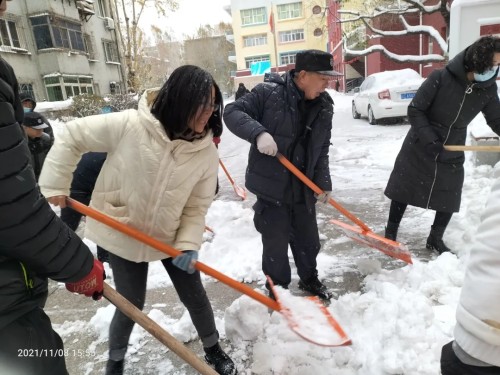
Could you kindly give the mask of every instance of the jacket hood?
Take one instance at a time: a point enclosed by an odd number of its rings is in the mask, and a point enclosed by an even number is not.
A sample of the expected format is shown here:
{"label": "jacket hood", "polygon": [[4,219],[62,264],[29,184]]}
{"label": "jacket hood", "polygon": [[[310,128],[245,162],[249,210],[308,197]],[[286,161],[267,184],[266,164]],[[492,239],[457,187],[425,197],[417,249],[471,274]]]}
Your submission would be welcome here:
{"label": "jacket hood", "polygon": [[32,103],[33,108],[32,109],[34,110],[37,104],[36,100],[30,95],[25,93],[20,93],[19,96],[21,103],[27,100],[31,101]]}
{"label": "jacket hood", "polygon": [[151,114],[151,108],[153,103],[159,92],[159,88],[145,90],[138,104],[138,115],[141,123],[145,126],[148,131],[159,143],[177,145],[182,145],[185,151],[195,152],[210,145],[212,142],[213,135],[212,130],[208,129],[206,136],[200,139],[196,139],[191,142],[179,139],[171,140],[168,136],[161,122]]}
{"label": "jacket hood", "polygon": [[[454,57],[447,65],[446,68],[449,72],[459,80],[468,83],[467,73],[465,66],[465,56],[467,49],[465,49]],[[493,76],[493,77],[486,81],[482,82],[474,82],[474,87],[484,88],[488,87],[496,83],[497,76]]]}

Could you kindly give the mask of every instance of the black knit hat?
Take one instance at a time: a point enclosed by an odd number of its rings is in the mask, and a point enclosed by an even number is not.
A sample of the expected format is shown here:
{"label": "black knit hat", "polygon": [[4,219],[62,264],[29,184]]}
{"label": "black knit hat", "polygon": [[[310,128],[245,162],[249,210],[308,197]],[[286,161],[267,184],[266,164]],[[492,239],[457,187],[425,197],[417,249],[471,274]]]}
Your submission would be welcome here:
{"label": "black knit hat", "polygon": [[295,71],[298,72],[302,71],[315,72],[322,74],[331,76],[335,76],[342,75],[341,73],[337,72],[333,69],[333,56],[329,53],[319,50],[307,50],[296,53]]}
{"label": "black knit hat", "polygon": [[39,113],[35,112],[29,112],[24,114],[24,118],[23,125],[34,129],[44,129],[49,127],[44,121],[42,117]]}

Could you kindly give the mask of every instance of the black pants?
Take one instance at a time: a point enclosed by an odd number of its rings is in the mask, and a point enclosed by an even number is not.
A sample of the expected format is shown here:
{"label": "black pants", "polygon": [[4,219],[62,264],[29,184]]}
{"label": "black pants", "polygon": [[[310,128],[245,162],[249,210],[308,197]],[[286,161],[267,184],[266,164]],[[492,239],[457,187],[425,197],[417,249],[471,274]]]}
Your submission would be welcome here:
{"label": "black pants", "polygon": [[[395,223],[400,224],[408,204],[392,200],[391,203],[389,215],[389,221]],[[434,221],[433,226],[438,227],[444,227],[446,228],[450,221],[453,213],[443,212],[436,211],[435,217]]]}
{"label": "black pants", "polygon": [[[181,301],[187,309],[204,347],[211,347],[218,342],[219,336],[215,324],[212,308],[202,284],[199,271],[190,274],[178,268],[172,264],[172,258],[161,261],[169,275]],[[110,262],[113,272],[116,290],[142,311],[145,302],[148,267],[148,262],[135,263],[122,258],[110,252]],[[130,335],[135,323],[117,309],[111,322],[109,334],[109,358],[116,361],[124,359]]]}
{"label": "black pants", "polygon": [[[66,208],[61,209],[61,213],[60,218],[68,227],[74,231],[76,231],[80,223],[81,219],[83,215],[77,211],[68,207],[64,207]],[[91,199],[91,193],[85,192],[76,192],[72,191],[70,194],[70,197],[83,204],[88,205]],[[102,262],[108,260],[108,252],[104,249],[97,245],[97,258]]]}
{"label": "black pants", "polygon": [[317,264],[316,259],[320,249],[320,245],[315,208],[310,213],[304,204],[298,204],[277,206],[259,198],[254,206],[254,223],[255,227],[262,237],[263,248],[262,267],[264,274],[270,277],[274,284],[286,287],[291,283],[291,270],[288,258],[288,244],[290,246],[300,280],[306,280],[317,275]]}
{"label": "black pants", "polygon": [[489,367],[474,366],[465,364],[457,357],[453,350],[452,345],[453,341],[443,346],[441,354],[441,371],[442,375],[500,375],[500,367],[493,366]]}
{"label": "black pants", "polygon": [[67,375],[65,360],[63,343],[59,335],[53,330],[50,319],[41,308],[37,308],[22,316],[7,326],[0,330],[0,374],[46,375]]}

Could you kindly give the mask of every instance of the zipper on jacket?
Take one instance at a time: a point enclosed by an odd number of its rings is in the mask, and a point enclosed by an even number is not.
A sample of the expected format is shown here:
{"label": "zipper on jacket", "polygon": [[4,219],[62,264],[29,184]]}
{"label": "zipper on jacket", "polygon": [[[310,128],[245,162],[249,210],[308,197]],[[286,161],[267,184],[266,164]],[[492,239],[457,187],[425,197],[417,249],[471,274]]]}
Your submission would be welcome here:
{"label": "zipper on jacket", "polygon": [[33,279],[29,276],[28,272],[25,266],[22,262],[18,262],[20,263],[23,274],[23,279],[29,295],[31,296],[33,295],[34,283]]}
{"label": "zipper on jacket", "polygon": [[[475,84],[471,82],[466,88],[462,101],[461,101],[459,109],[455,118],[448,128],[448,132],[444,141],[443,142],[443,146],[447,144],[445,143],[447,142],[453,126],[454,126],[460,114],[467,95],[472,93],[472,89]],[[439,154],[437,154],[434,159],[435,165],[434,175],[433,182],[432,182],[426,206],[426,209],[429,209],[429,206],[433,191],[434,186],[437,178],[437,160],[439,156]]]}

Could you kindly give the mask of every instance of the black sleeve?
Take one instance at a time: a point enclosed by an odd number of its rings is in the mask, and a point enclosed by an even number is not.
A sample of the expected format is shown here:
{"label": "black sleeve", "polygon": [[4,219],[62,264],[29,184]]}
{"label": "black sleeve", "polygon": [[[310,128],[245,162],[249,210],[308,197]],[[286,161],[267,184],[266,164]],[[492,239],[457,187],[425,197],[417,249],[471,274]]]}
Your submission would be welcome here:
{"label": "black sleeve", "polygon": [[[56,215],[40,192],[30,163],[30,155],[22,129],[16,120],[16,113],[12,101],[5,100],[9,93],[0,91],[0,246],[0,257],[21,261],[32,271],[42,277],[49,277],[60,282],[73,282],[79,280],[89,273],[93,265],[93,257],[88,248],[75,233],[70,230]],[[0,89],[5,87],[6,81],[2,79],[0,71]]]}
{"label": "black sleeve", "polygon": [[422,140],[425,145],[439,139],[439,136],[430,123],[427,115],[427,111],[436,96],[440,85],[442,70],[437,70],[432,72],[419,88],[415,96],[408,107],[408,118],[411,125]]}

